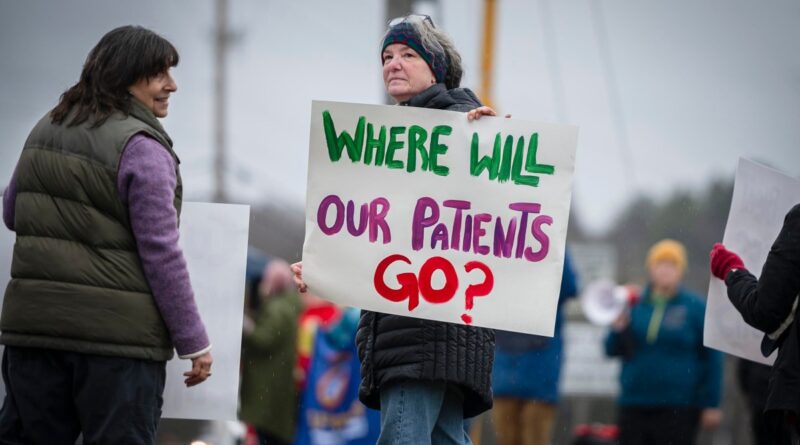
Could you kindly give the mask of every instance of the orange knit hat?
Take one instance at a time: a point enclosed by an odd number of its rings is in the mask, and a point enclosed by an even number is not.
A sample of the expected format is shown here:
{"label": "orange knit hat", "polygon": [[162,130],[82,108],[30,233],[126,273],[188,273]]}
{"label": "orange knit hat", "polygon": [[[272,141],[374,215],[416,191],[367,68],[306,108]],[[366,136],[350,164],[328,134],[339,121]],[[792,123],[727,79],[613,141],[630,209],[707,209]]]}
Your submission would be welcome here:
{"label": "orange knit hat", "polygon": [[688,265],[686,250],[683,244],[677,241],[670,239],[664,239],[653,245],[649,250],[646,261],[646,265],[649,269],[655,264],[661,261],[670,261],[676,264],[681,270],[685,270]]}

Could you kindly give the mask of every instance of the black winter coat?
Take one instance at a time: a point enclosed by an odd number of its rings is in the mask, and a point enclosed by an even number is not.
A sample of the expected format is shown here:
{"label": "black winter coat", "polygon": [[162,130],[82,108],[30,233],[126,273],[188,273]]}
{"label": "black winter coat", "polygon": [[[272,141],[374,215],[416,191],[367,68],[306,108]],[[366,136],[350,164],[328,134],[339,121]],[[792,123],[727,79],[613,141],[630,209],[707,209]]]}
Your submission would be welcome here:
{"label": "black winter coat", "polygon": [[[402,380],[418,380],[448,382],[460,388],[464,394],[464,417],[472,417],[492,408],[491,374],[494,357],[495,338],[493,330],[462,325],[366,311],[362,311],[356,338],[361,366],[360,400],[367,406],[374,409],[380,409],[380,389],[390,382]],[[448,90],[443,84],[436,84],[401,105],[465,112],[480,106],[479,101],[472,91],[460,88]]]}
{"label": "black winter coat", "polygon": [[[792,208],[787,215],[782,228],[768,255],[759,280],[749,272],[742,269],[731,272],[726,278],[729,299],[748,324],[768,334],[775,334],[792,315],[793,307],[800,294],[800,204]],[[773,366],[765,410],[790,410],[800,414],[800,333],[796,316],[794,320],[778,339],[779,352]]]}

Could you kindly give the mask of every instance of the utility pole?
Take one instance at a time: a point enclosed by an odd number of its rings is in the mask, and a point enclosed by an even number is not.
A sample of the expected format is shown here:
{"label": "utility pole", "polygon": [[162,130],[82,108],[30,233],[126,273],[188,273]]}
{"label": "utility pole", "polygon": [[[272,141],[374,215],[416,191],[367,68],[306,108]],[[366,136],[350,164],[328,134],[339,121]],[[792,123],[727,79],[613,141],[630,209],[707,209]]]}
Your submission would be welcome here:
{"label": "utility pole", "polygon": [[639,183],[636,172],[633,151],[631,147],[626,118],[621,98],[620,90],[610,49],[610,40],[601,1],[590,1],[589,3],[592,21],[597,44],[599,56],[606,84],[609,106],[619,145],[620,158],[625,172],[624,177],[629,190],[637,192]]}
{"label": "utility pole", "polygon": [[[398,17],[402,17],[414,13],[418,13],[427,14],[433,16],[436,23],[441,13],[440,5],[438,0],[386,0],[385,5],[386,17],[384,25],[384,29],[390,20]],[[394,104],[394,100],[387,94],[385,94],[385,103],[390,104]]]}
{"label": "utility pole", "polygon": [[228,27],[228,0],[215,0],[214,60],[213,111],[214,120],[213,124],[214,132],[214,181],[213,202],[223,202],[227,201],[226,184],[227,160],[226,133],[226,96],[225,92],[226,84],[226,67],[227,51],[230,43],[231,37]]}
{"label": "utility pole", "polygon": [[482,51],[480,97],[484,104],[494,108],[492,93],[493,80],[492,76],[493,72],[494,46],[495,23],[496,19],[496,0],[484,0],[484,11],[483,34]]}
{"label": "utility pole", "polygon": [[416,3],[412,0],[386,0],[385,4],[386,6],[386,19],[385,23],[388,23],[391,19],[407,15],[412,12],[413,8],[413,3]]}
{"label": "utility pole", "polygon": [[[385,8],[386,14],[384,23],[382,25],[382,36],[388,25],[388,22],[394,18],[404,16],[408,14],[412,11],[412,6],[413,0],[385,0]],[[387,104],[394,104],[395,102],[393,98],[384,92],[384,102]]]}

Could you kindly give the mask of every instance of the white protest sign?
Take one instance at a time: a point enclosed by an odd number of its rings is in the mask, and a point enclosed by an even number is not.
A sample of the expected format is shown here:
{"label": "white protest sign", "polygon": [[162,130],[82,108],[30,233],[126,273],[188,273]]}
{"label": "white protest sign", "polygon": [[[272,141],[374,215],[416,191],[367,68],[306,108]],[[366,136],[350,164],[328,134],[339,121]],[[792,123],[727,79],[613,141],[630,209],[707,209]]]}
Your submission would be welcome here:
{"label": "white protest sign", "polygon": [[[726,247],[739,255],[749,271],[758,277],[771,247],[781,229],[785,217],[789,210],[800,201],[800,182],[777,171],[745,159],[740,159],[736,174],[733,196],[723,242]],[[755,362],[773,364],[776,353],[766,358],[759,352],[763,333],[746,324],[728,298],[724,281],[711,277],[705,317],[704,345]]]}
{"label": "white protest sign", "polygon": [[162,417],[169,418],[224,420],[237,420],[237,411],[246,263],[249,222],[249,206],[241,205],[201,203],[184,203],[181,216],[180,243],[186,259],[197,304],[213,346],[212,353],[214,360],[211,377],[201,384],[190,388],[185,388],[183,373],[191,369],[191,361],[175,358],[168,363]]}
{"label": "white protest sign", "polygon": [[312,292],[337,303],[379,312],[542,335],[552,335],[563,266],[577,139],[577,127],[487,117],[469,123],[465,113],[407,107],[368,105],[314,101],[312,108],[303,275]]}

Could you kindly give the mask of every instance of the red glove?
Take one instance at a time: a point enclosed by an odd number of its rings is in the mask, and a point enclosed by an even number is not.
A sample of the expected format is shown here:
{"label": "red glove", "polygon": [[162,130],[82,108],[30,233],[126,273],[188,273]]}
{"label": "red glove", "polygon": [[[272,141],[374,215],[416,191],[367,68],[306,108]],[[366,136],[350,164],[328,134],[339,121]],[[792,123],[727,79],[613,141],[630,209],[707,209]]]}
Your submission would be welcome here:
{"label": "red glove", "polygon": [[710,266],[712,274],[723,281],[730,271],[734,269],[745,269],[744,264],[740,257],[735,253],[728,250],[720,243],[715,243],[710,253]]}

